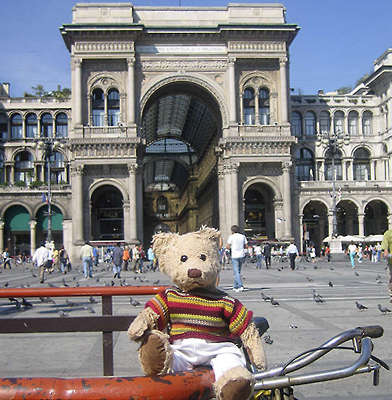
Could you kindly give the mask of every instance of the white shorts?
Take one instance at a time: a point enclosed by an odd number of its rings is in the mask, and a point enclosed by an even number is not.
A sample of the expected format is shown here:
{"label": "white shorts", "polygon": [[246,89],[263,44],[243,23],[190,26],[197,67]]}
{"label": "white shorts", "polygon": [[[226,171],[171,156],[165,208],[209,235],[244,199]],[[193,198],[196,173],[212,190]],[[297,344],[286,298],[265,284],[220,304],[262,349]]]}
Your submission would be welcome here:
{"label": "white shorts", "polygon": [[217,380],[228,370],[238,366],[246,367],[246,361],[243,352],[234,343],[228,342],[220,343],[210,342],[204,339],[192,338],[176,340],[171,346],[173,350],[173,372],[178,372],[188,370],[192,370],[195,366],[208,365],[212,367],[215,375],[215,380]]}

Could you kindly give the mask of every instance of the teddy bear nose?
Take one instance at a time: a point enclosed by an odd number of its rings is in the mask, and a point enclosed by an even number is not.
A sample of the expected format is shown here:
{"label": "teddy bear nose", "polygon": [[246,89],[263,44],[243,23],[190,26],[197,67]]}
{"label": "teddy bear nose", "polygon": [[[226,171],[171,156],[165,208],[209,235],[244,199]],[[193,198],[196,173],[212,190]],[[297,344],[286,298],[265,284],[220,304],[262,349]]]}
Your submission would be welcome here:
{"label": "teddy bear nose", "polygon": [[188,277],[193,278],[197,278],[201,277],[202,273],[199,269],[189,269],[188,272]]}

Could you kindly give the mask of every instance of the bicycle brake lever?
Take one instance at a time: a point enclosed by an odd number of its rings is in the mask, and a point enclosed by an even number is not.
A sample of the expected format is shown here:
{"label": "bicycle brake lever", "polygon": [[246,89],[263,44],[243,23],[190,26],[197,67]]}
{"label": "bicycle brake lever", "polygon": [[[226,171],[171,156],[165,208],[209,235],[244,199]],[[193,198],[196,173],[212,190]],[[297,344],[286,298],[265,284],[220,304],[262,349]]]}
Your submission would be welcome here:
{"label": "bicycle brake lever", "polygon": [[373,355],[370,356],[371,359],[379,364],[387,370],[391,370],[390,369],[389,365],[384,362],[384,361]]}

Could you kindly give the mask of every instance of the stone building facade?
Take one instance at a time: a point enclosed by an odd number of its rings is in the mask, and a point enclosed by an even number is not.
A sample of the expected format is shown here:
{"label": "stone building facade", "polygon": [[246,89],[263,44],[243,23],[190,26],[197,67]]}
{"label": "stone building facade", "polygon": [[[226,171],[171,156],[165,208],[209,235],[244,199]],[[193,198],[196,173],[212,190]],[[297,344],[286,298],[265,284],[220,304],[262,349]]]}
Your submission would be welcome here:
{"label": "stone building facade", "polygon": [[293,238],[302,243],[309,238],[318,245],[331,231],[331,164],[322,135],[339,130],[344,138],[337,158],[338,227],[345,234],[380,234],[388,225],[391,206],[388,115],[390,92],[388,51],[376,62],[374,74],[350,95],[320,94],[313,96],[289,96],[289,48],[299,29],[297,25],[286,23],[284,6],[277,4],[231,4],[226,7],[138,7],[126,3],[110,4],[77,4],[72,11],[72,23],[63,25],[60,30],[70,54],[72,95],[66,102],[50,98],[11,98],[8,85],[3,84],[0,93],[1,172],[0,203],[0,248],[8,247],[11,252],[33,251],[48,231],[47,198],[49,181],[52,230],[56,245],[64,244],[75,258],[85,239],[101,246],[118,241],[126,243],[148,242],[157,230],[188,232],[204,224],[219,228],[226,239],[233,224],[238,224],[250,237],[285,240]]}

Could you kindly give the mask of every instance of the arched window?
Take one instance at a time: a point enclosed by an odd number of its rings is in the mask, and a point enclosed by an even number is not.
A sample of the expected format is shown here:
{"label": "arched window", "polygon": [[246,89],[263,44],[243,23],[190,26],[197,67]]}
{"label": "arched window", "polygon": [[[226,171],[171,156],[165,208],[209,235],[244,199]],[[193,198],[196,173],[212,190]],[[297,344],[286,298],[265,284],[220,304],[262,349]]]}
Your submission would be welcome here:
{"label": "arched window", "polygon": [[92,118],[93,126],[104,126],[104,118],[105,112],[104,108],[105,104],[104,99],[104,94],[102,90],[103,89],[94,89],[92,93]]}
{"label": "arched window", "polygon": [[368,150],[364,148],[359,148],[354,152],[353,159],[354,176],[354,180],[360,181],[365,180],[371,180],[370,173],[370,154]]}
{"label": "arched window", "polygon": [[301,148],[296,151],[295,158],[295,172],[297,180],[302,181],[307,181],[314,180],[315,172],[315,166],[313,154],[311,151],[305,148]]}
{"label": "arched window", "polygon": [[15,159],[15,182],[23,182],[26,184],[30,183],[33,179],[34,175],[33,164],[33,158],[32,154],[28,151],[23,151],[16,154]]}
{"label": "arched window", "polygon": [[120,98],[119,93],[117,89],[110,89],[108,93],[108,125],[111,126],[117,126],[120,120]]}
{"label": "arched window", "polygon": [[302,117],[300,113],[296,111],[293,111],[291,114],[291,132],[293,136],[300,137],[302,136]]}
{"label": "arched window", "polygon": [[[58,151],[54,151],[49,155],[50,169],[50,182],[54,184],[59,184],[66,183],[65,165],[64,160],[64,155]],[[46,157],[45,166],[45,182],[49,181],[48,180],[48,160]]]}
{"label": "arched window", "polygon": [[356,111],[350,111],[349,115],[348,116],[348,127],[349,135],[352,136],[357,136],[358,134],[358,112]]}
{"label": "arched window", "polygon": [[5,176],[4,159],[4,155],[2,151],[0,151],[0,184],[4,184],[5,180]]}
{"label": "arched window", "polygon": [[168,212],[168,201],[166,197],[164,196],[159,196],[157,200],[157,214],[161,215],[162,216],[167,216]]}
{"label": "arched window", "polygon": [[51,114],[47,113],[46,113],[42,115],[41,120],[41,137],[46,137],[50,138],[53,137],[53,119]]}
{"label": "arched window", "polygon": [[38,133],[37,128],[38,130],[38,120],[36,114],[32,113],[31,113],[27,115],[26,120],[26,138],[33,138],[38,136],[37,133]]}
{"label": "arched window", "polygon": [[336,111],[334,115],[334,133],[337,134],[343,134],[344,132],[344,113],[341,111]]}
{"label": "arched window", "polygon": [[56,115],[55,123],[55,127],[56,137],[58,137],[63,138],[68,137],[68,118],[66,114],[64,113],[60,113]]}
{"label": "arched window", "polygon": [[[335,175],[335,180],[342,180],[342,154],[340,150],[336,150],[333,154],[330,149],[326,152],[325,159],[325,167],[324,174],[325,180],[333,180]],[[333,168],[333,162],[335,168]]]}
{"label": "arched window", "polygon": [[3,114],[0,113],[0,139],[8,139],[8,120],[7,115]]}
{"label": "arched window", "polygon": [[363,135],[366,136],[371,136],[372,134],[372,112],[368,111],[365,111],[362,116],[362,125]]}
{"label": "arched window", "polygon": [[252,88],[247,88],[244,90],[243,97],[243,102],[244,124],[246,125],[254,125],[255,123],[255,102],[254,89]]}
{"label": "arched window", "polygon": [[314,113],[310,111],[307,111],[305,115],[305,135],[308,136],[314,136],[316,132],[316,118]]}
{"label": "arched window", "polygon": [[19,114],[14,114],[11,118],[11,138],[14,139],[21,139],[22,137],[22,124],[23,124],[22,120],[22,116]]}
{"label": "arched window", "polygon": [[270,123],[270,97],[269,90],[266,88],[261,88],[259,91],[258,103],[259,119],[259,123],[262,125],[269,125]]}
{"label": "arched window", "polygon": [[329,135],[330,131],[330,114],[326,111],[321,111],[320,114],[319,118],[320,128],[320,133],[324,135]]}

